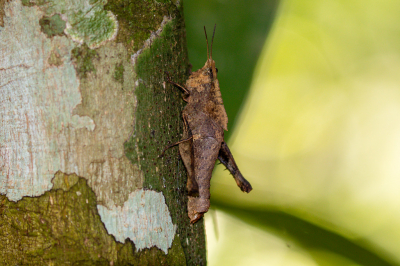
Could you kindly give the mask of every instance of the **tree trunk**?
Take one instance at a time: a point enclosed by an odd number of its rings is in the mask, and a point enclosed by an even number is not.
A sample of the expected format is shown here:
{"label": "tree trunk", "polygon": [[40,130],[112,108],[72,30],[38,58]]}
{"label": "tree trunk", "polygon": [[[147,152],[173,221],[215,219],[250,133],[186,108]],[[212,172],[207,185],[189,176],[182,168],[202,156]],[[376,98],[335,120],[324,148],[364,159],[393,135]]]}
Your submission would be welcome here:
{"label": "tree trunk", "polygon": [[138,0],[102,1],[85,0],[71,1],[45,0],[0,0],[0,265],[205,265],[205,241],[203,221],[191,225],[187,216],[186,172],[176,149],[168,150],[164,159],[157,158],[165,146],[180,139],[183,125],[181,114],[184,103],[178,89],[164,82],[166,69],[176,82],[184,83],[188,70],[188,64],[182,6],[180,1],[150,1]]}

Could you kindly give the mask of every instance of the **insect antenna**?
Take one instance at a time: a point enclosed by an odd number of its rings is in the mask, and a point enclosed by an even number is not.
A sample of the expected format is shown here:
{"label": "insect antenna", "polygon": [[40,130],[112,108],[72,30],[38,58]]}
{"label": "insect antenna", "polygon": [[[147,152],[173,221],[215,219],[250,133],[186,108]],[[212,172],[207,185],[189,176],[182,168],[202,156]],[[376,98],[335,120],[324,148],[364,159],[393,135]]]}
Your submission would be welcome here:
{"label": "insect antenna", "polygon": [[207,45],[207,59],[209,59],[209,48],[207,36],[206,29],[204,25],[204,28],[205,34]]}
{"label": "insect antenna", "polygon": [[212,49],[213,41],[215,33],[216,28],[216,24],[215,24],[212,38],[210,53],[210,58],[212,58]]}

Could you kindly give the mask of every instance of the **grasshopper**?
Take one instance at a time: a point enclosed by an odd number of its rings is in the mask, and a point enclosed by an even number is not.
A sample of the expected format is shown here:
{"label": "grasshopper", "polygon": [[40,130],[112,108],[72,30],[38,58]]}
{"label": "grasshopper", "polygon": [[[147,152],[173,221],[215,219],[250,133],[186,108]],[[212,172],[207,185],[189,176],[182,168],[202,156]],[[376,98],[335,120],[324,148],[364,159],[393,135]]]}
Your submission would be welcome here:
{"label": "grasshopper", "polygon": [[210,182],[214,166],[217,159],[228,169],[233,176],[239,188],[244,192],[249,193],[252,189],[250,183],[244,178],[239,170],[231,153],[224,139],[224,130],[227,130],[228,118],[224,107],[217,76],[218,70],[215,66],[215,62],[212,58],[212,47],[216,26],[215,25],[212,39],[210,53],[206,30],[204,26],[207,45],[207,60],[203,68],[191,73],[185,85],[180,85],[172,81],[167,71],[166,73],[167,81],[182,90],[183,94],[183,100],[187,102],[182,114],[184,125],[183,140],[177,142],[166,147],[160,156],[162,157],[167,149],[171,147],[179,144],[179,152],[186,168],[188,176],[187,187],[189,197],[188,204],[188,215],[192,224],[198,221],[208,210],[210,206]]}

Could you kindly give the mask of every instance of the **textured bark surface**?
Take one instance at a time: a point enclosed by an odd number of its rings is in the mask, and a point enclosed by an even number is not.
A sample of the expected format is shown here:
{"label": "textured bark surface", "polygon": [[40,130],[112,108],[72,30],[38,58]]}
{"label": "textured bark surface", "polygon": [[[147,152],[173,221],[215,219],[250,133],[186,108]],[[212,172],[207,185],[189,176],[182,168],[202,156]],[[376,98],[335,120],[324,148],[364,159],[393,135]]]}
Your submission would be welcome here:
{"label": "textured bark surface", "polygon": [[172,141],[182,139],[182,125],[181,114],[184,104],[179,91],[165,84],[164,70],[168,70],[177,82],[182,83],[187,77],[188,63],[181,3],[166,1],[97,1],[16,0],[0,2],[0,256],[3,265],[205,265],[204,223],[190,224],[186,209],[181,207],[187,205],[186,172],[176,149],[171,151],[162,159],[157,159],[163,148]]}

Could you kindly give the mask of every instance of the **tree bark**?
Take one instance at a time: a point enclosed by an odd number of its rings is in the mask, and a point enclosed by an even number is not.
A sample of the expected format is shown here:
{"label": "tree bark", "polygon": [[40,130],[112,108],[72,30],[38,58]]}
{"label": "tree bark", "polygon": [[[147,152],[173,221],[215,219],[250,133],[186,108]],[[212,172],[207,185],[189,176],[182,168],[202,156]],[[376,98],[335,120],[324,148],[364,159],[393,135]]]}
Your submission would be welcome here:
{"label": "tree bark", "polygon": [[164,71],[169,71],[176,82],[184,83],[188,75],[188,62],[182,6],[180,1],[148,1],[138,0],[102,1],[82,0],[76,1],[40,0],[0,0],[0,259],[1,265],[206,265],[204,221],[191,225],[187,216],[186,172],[176,149],[168,150],[164,159],[157,158],[165,146],[180,139],[183,125],[181,114],[184,103],[178,90],[165,82]]}

